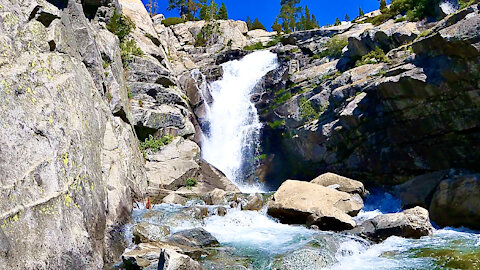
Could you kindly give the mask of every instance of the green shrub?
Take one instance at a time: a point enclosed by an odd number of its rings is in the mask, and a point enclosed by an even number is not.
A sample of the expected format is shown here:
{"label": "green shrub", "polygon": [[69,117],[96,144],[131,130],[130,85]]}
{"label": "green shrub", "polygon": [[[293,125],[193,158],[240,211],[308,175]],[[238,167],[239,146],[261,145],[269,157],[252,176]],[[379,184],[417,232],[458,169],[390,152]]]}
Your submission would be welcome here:
{"label": "green shrub", "polygon": [[107,25],[107,29],[113,33],[118,37],[121,42],[135,29],[135,25],[132,20],[128,17],[122,14],[115,11],[113,15]]}
{"label": "green shrub", "polygon": [[145,139],[145,141],[140,143],[140,147],[139,147],[141,151],[144,151],[148,149],[152,150],[153,152],[157,152],[162,147],[172,142],[174,136],[166,135],[161,138],[157,139],[150,135],[149,138]]}
{"label": "green shrub", "polygon": [[292,94],[289,92],[287,92],[279,96],[277,96],[274,100],[275,105],[279,105],[286,102],[287,101],[292,97]]}
{"label": "green shrub", "polygon": [[194,178],[190,177],[189,179],[188,177],[185,183],[185,184],[187,188],[191,188],[196,186],[198,185],[198,181]]}
{"label": "green shrub", "polygon": [[475,3],[479,1],[477,0],[460,0],[458,1],[459,5],[459,9],[462,9],[469,6],[474,4]]}
{"label": "green shrub", "polygon": [[326,45],[326,49],[320,53],[319,57],[339,58],[341,57],[343,48],[348,45],[348,38],[336,36],[327,41]]}
{"label": "green shrub", "polygon": [[216,30],[218,34],[219,32],[220,34],[219,25],[219,24],[212,23],[208,23],[202,27],[201,31],[197,34],[194,46],[197,47],[204,47],[207,45],[208,41],[214,33]]}
{"label": "green shrub", "polygon": [[128,65],[128,61],[132,59],[134,55],[135,56],[141,56],[144,54],[142,50],[138,47],[136,41],[132,38],[133,39],[126,40],[120,43],[121,55],[121,57],[125,67]]}
{"label": "green shrub", "polygon": [[181,18],[177,17],[169,17],[171,18],[167,18],[161,21],[162,24],[168,27],[169,26],[175,25],[178,24],[186,22]]}
{"label": "green shrub", "polygon": [[308,122],[310,122],[316,119],[320,116],[320,113],[315,110],[312,106],[310,101],[309,101],[304,97],[299,98],[300,116]]}
{"label": "green shrub", "polygon": [[268,126],[272,129],[275,129],[281,127],[285,125],[285,120],[276,120],[276,121],[269,123],[268,122]]}
{"label": "green shrub", "polygon": [[250,45],[244,47],[244,50],[251,51],[255,50],[259,50],[264,49],[264,47],[262,43],[263,42],[257,42],[257,43]]}
{"label": "green shrub", "polygon": [[391,3],[390,8],[386,8],[382,10],[382,14],[375,17],[369,18],[365,21],[371,23],[375,25],[378,25],[390,19],[392,19],[399,15],[406,15],[406,19],[410,21],[417,21],[423,19],[427,17],[431,17],[435,16],[435,10],[433,7],[439,4],[441,0],[392,0]]}
{"label": "green shrub", "polygon": [[389,60],[386,56],[382,49],[379,48],[379,47],[375,47],[377,48],[366,55],[362,57],[362,59],[357,61],[355,65],[358,67],[366,64],[374,64],[382,62],[387,63],[389,62]]}

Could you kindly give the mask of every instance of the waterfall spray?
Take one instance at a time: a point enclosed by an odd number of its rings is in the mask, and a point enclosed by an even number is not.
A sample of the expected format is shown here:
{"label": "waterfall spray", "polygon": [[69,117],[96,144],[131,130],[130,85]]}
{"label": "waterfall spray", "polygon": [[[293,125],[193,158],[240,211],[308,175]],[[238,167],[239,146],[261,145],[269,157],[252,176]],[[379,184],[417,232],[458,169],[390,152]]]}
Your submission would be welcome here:
{"label": "waterfall spray", "polygon": [[264,75],[278,66],[276,54],[266,51],[260,51],[247,55],[243,59],[231,61],[222,65],[223,71],[223,79],[204,85],[204,89],[199,89],[201,96],[205,95],[207,89],[213,100],[209,106],[205,100],[207,119],[209,126],[204,135],[202,143],[202,155],[204,159],[222,171],[231,180],[239,186],[242,191],[247,192],[258,191],[259,187],[253,187],[245,183],[246,176],[254,173],[254,165],[259,143],[259,138],[262,125],[260,121],[254,104],[251,100],[251,95],[254,88]]}

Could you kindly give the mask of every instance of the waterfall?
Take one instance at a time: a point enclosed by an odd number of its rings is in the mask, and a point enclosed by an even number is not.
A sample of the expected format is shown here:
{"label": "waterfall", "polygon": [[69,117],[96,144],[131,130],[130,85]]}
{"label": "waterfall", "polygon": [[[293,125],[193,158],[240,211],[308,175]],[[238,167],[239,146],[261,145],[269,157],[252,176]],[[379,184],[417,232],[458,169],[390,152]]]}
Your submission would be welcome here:
{"label": "waterfall", "polygon": [[278,66],[276,54],[266,51],[260,51],[249,54],[242,59],[232,61],[222,64],[224,78],[199,88],[200,95],[204,98],[207,90],[212,99],[211,105],[204,99],[206,106],[206,119],[208,126],[204,132],[202,143],[202,157],[220,170],[244,192],[252,192],[260,190],[259,186],[254,187],[245,183],[246,178],[254,174],[255,167],[254,165],[258,150],[260,132],[262,127],[255,105],[251,100],[252,91],[258,83],[269,71],[273,70]]}

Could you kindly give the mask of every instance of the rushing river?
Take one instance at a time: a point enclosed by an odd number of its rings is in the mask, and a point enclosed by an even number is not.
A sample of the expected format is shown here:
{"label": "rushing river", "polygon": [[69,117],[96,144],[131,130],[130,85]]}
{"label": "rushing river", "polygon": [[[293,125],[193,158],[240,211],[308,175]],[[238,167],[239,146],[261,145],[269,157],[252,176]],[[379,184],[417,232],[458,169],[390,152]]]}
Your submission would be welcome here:
{"label": "rushing river", "polygon": [[[302,226],[285,225],[268,216],[265,208],[261,211],[242,211],[238,208],[228,208],[228,213],[224,216],[214,215],[218,206],[206,206],[200,201],[190,201],[187,206],[162,204],[153,206],[153,210],[146,210],[142,207],[136,208],[133,214],[134,223],[143,222],[169,226],[172,233],[187,229],[202,227],[218,239],[221,245],[211,255],[200,258],[200,263],[207,269],[274,269],[305,270],[330,269],[480,269],[480,235],[469,230],[448,228],[435,230],[434,235],[417,239],[406,239],[398,237],[391,237],[379,244],[372,244],[361,238],[338,233],[315,231]],[[250,98],[254,87],[265,74],[277,67],[276,54],[264,51],[250,54],[241,60],[228,62],[222,65],[224,72],[222,80],[208,84],[204,83],[200,90],[202,95],[208,95],[213,98],[206,108],[208,125],[202,145],[202,154],[205,159],[220,169],[246,193],[260,191],[261,187],[244,184],[244,179],[253,169],[252,161],[257,153],[258,137],[262,127],[255,107]],[[374,191],[366,198],[364,210],[355,218],[358,223],[381,214],[400,211],[400,201],[388,194],[381,191]],[[210,215],[205,218],[195,218],[189,209],[197,205],[208,208]],[[127,234],[127,238],[131,239],[131,226],[129,229]]]}
{"label": "rushing river", "polygon": [[[480,269],[480,235],[472,231],[449,228],[435,230],[433,235],[419,239],[408,239],[397,237],[391,237],[379,244],[371,244],[363,239],[338,233],[314,231],[303,226],[281,224],[267,215],[265,211],[242,211],[236,208],[229,208],[226,216],[212,215],[202,220],[188,215],[188,208],[199,203],[192,200],[188,206],[162,204],[154,206],[152,210],[138,208],[134,210],[134,218],[135,222],[144,221],[156,224],[170,226],[172,233],[191,228],[203,227],[218,239],[221,245],[221,251],[212,256],[204,257],[200,261],[206,269],[279,269],[302,270],[329,269],[464,269]],[[372,217],[382,213],[379,209],[360,213],[359,218]],[[378,203],[389,203],[388,198],[396,200],[390,196],[384,197]],[[217,206],[207,206],[212,214]],[[390,209],[391,205],[378,205]]]}

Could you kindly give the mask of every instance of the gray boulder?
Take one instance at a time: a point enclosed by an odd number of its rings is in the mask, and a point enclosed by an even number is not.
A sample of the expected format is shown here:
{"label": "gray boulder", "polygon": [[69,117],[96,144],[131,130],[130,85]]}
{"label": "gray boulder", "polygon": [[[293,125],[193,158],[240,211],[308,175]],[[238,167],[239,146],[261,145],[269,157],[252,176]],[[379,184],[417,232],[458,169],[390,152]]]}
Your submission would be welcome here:
{"label": "gray boulder", "polygon": [[136,225],[133,229],[134,242],[137,244],[141,243],[154,242],[163,240],[170,234],[170,230],[168,226],[162,226],[146,222],[141,222]]}
{"label": "gray boulder", "polygon": [[415,207],[399,213],[381,215],[366,221],[363,224],[352,230],[347,232],[367,238],[375,242],[379,242],[384,240],[391,236],[396,236],[408,238],[419,238],[423,236],[427,236],[433,234],[433,228],[430,222],[428,210],[420,207]]}
{"label": "gray boulder", "polygon": [[216,238],[204,229],[202,228],[194,228],[196,229],[191,229],[178,232],[174,234],[167,239],[168,242],[186,246],[202,248],[207,247],[215,246],[219,244]]}

